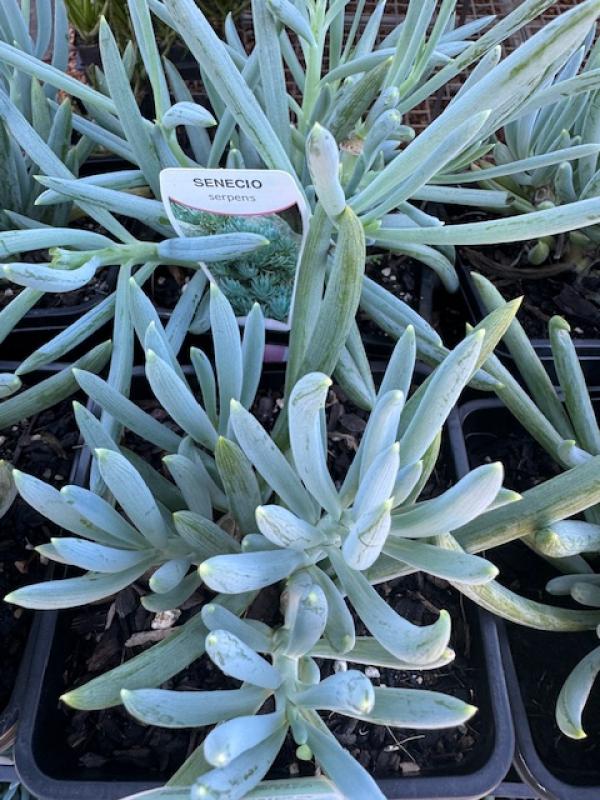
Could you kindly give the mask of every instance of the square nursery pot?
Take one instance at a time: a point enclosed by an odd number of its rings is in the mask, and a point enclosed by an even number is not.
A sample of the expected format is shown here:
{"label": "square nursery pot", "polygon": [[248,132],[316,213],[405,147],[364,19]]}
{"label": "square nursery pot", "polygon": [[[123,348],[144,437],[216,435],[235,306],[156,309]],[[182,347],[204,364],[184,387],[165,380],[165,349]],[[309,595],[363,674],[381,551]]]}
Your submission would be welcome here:
{"label": "square nursery pot", "polygon": [[[588,740],[571,741],[560,732],[554,720],[554,708],[558,693],[566,677],[584,655],[598,645],[594,631],[578,633],[555,633],[536,630],[497,620],[502,656],[516,738],[515,766],[522,779],[532,788],[533,796],[549,800],[598,800],[600,796],[600,735],[597,686],[592,692],[584,720],[590,736]],[[496,460],[501,452],[516,452],[508,457],[515,468],[508,473],[507,486],[518,491],[528,488],[541,477],[549,478],[560,471],[498,399],[473,400],[460,407],[452,429],[453,450],[466,467],[475,467],[487,460]],[[509,580],[521,580],[521,587],[533,587],[532,598],[547,602],[552,598],[542,590],[547,580],[557,574],[554,569],[532,554],[520,543],[512,543],[492,552],[492,559]],[[592,388],[591,395],[596,411],[600,413],[600,389]],[[531,463],[538,468],[538,475],[531,475]]]}
{"label": "square nursery pot", "polygon": [[[83,767],[65,741],[65,718],[59,707],[58,697],[64,690],[64,673],[69,653],[73,652],[72,620],[79,611],[41,612],[36,613],[34,648],[26,686],[27,701],[22,704],[15,752],[18,774],[25,785],[38,800],[113,800],[159,785],[169,778],[169,773],[152,775],[155,782],[148,780],[148,771],[141,765],[134,769],[109,761],[99,766],[89,763]],[[509,770],[514,748],[514,736],[501,664],[495,623],[491,616],[470,605],[465,609],[470,641],[468,672],[476,691],[476,701],[480,710],[480,739],[466,763],[440,768],[432,775],[396,777],[379,781],[383,791],[388,798],[420,800],[473,800],[491,792],[498,786]],[[308,778],[291,779],[298,798],[334,798],[331,789]],[[131,395],[139,402],[150,397],[142,371],[137,369]],[[283,371],[275,369],[267,372],[263,382],[266,393],[277,392],[283,381]],[[82,450],[77,466],[76,480],[84,481],[89,465],[89,454]],[[279,782],[275,782],[259,796],[276,798]],[[453,474],[453,461],[448,457],[448,473]],[[98,726],[109,720],[100,712]]]}
{"label": "square nursery pot", "polygon": [[[481,300],[471,277],[469,269],[460,259],[457,264],[457,270],[460,281],[461,292],[463,296],[472,322],[476,325],[488,314]],[[595,374],[600,376],[600,339],[574,337],[573,342],[581,361],[589,386]],[[532,338],[531,342],[537,354],[549,373],[553,382],[556,382],[556,375],[553,365],[553,359],[549,338]],[[518,371],[514,360],[504,342],[502,340],[495,351],[506,367],[518,376]]]}
{"label": "square nursery pot", "polygon": [[[24,642],[16,668],[10,667],[10,671],[15,673],[15,679],[7,703],[3,708],[0,704],[0,783],[9,782],[14,778],[14,769],[3,762],[11,760],[11,748],[14,742],[20,713],[27,700],[26,688],[35,642],[38,622],[32,612],[25,611],[18,624],[24,627],[16,633]],[[50,378],[66,366],[57,364],[46,366],[26,376],[26,385],[34,385],[44,379]],[[0,372],[13,372],[20,362],[0,361]],[[10,524],[10,514],[19,512],[13,508],[0,523],[0,542],[2,541],[3,525]],[[76,479],[75,470],[76,460],[72,458],[69,470],[71,482]],[[53,431],[47,431],[48,442],[55,437]],[[11,588],[11,584],[7,583],[0,595]],[[0,547],[0,563],[4,555]],[[0,673],[4,666],[0,657]],[[46,466],[50,467],[55,463],[48,461]],[[28,436],[28,431],[24,429],[22,435]],[[73,431],[77,430],[73,417]],[[26,520],[26,525],[30,524],[30,520]],[[64,456],[68,461],[68,453]],[[40,438],[44,438],[44,431]]]}
{"label": "square nursery pot", "polygon": [[[34,649],[26,689],[27,702],[23,704],[15,749],[16,763],[20,778],[33,795],[41,800],[112,800],[165,783],[170,773],[154,774],[150,781],[144,763],[133,769],[110,760],[99,766],[81,764],[65,741],[65,718],[59,707],[58,697],[64,689],[64,674],[68,654],[74,651],[72,625],[76,611],[37,612]],[[470,645],[467,670],[476,693],[475,700],[480,710],[480,739],[464,764],[439,767],[434,774],[404,776],[381,780],[380,785],[387,798],[414,800],[475,800],[493,791],[507,774],[514,751],[514,736],[502,668],[495,622],[490,615],[469,604],[465,609]],[[332,792],[308,778],[298,778],[293,781],[298,800],[322,797],[333,800]],[[134,399],[142,401],[149,396],[142,371],[137,369],[131,394]],[[279,368],[267,372],[263,385],[267,394],[282,386],[283,373]],[[77,465],[76,479],[83,482],[89,466],[89,453],[82,450]],[[259,796],[276,800],[281,782],[273,782],[270,789]],[[454,464],[449,456],[447,463],[448,474],[454,475]],[[99,712],[98,727],[102,727],[106,712]]]}

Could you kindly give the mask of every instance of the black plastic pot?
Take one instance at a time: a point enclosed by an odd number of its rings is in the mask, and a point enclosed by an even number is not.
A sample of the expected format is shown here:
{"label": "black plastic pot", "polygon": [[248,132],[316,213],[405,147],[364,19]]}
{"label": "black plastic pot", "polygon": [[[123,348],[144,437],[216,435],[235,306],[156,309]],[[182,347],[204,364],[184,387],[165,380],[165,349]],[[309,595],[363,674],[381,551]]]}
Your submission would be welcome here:
{"label": "black plastic pot", "polygon": [[[527,712],[514,654],[514,647],[518,638],[528,637],[533,646],[539,647],[541,652],[555,651],[561,654],[569,671],[577,663],[580,650],[587,653],[597,642],[592,632],[563,634],[535,631],[498,620],[497,625],[499,633],[504,670],[516,736],[515,767],[522,779],[530,786],[534,796],[548,800],[598,800],[600,796],[600,763],[594,773],[547,763],[542,759],[535,741],[530,718]],[[501,439],[510,431],[519,435],[528,436],[500,401],[491,399],[468,402],[459,409],[452,428],[453,450],[461,461],[468,465],[473,447],[493,438]],[[597,389],[591,392],[596,409],[600,404],[600,393]],[[530,671],[530,664],[521,664],[522,675]],[[561,735],[557,730],[556,741]]]}
{"label": "black plastic pot", "polygon": [[[472,322],[476,324],[488,314],[480,298],[467,267],[459,261],[457,267],[461,290]],[[584,367],[584,371],[589,382],[592,374],[598,371],[600,364],[600,339],[574,338],[574,345]],[[551,347],[548,339],[533,338],[531,342],[539,357],[549,373],[552,380],[556,381]],[[518,373],[514,359],[503,342],[501,342],[495,352],[513,373]]]}
{"label": "black plastic pot", "polygon": [[[29,612],[25,612],[31,619],[29,630],[12,692],[8,702],[4,708],[0,708],[0,751],[7,749],[11,746],[15,738],[20,712],[27,699],[27,685],[36,637],[35,631],[39,623],[34,615]],[[51,364],[36,371],[27,377],[27,384],[33,385],[44,379],[52,376],[64,368],[65,364]],[[0,361],[0,372],[13,372],[20,362],[6,361]],[[0,783],[5,781],[2,771],[10,768],[0,765]],[[71,481],[75,476],[75,470],[78,458],[72,464]],[[2,523],[0,519],[0,536]]]}
{"label": "black plastic pot", "polygon": [[[158,785],[149,782],[141,769],[138,774],[106,765],[101,768],[85,768],[73,763],[61,733],[57,698],[63,689],[62,683],[65,655],[69,650],[69,631],[73,612],[44,612],[37,614],[36,641],[27,688],[27,703],[23,708],[15,750],[17,766],[21,779],[30,791],[41,800],[113,800]],[[451,774],[383,780],[379,783],[387,797],[399,800],[474,800],[494,790],[508,773],[514,748],[514,737],[508,705],[508,699],[500,664],[500,653],[494,619],[474,606],[470,606],[467,613],[472,635],[473,674],[476,679],[480,712],[485,718],[479,750],[470,762]],[[265,380],[271,388],[283,381],[283,372],[279,369],[267,371]],[[141,369],[137,370],[132,395],[143,396],[144,389]],[[85,476],[88,463],[83,450],[76,477],[80,480]],[[302,789],[299,785],[297,798],[303,798]],[[373,365],[376,371],[381,371],[380,365]]]}

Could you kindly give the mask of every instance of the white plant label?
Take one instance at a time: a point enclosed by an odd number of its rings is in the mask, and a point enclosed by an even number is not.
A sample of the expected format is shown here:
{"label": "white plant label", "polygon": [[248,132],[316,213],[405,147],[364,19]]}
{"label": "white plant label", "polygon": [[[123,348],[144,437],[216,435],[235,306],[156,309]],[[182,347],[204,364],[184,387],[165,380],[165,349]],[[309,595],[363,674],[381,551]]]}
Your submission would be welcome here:
{"label": "white plant label", "polygon": [[267,327],[274,330],[289,330],[290,314],[294,296],[298,262],[308,228],[309,212],[303,195],[291,175],[283,171],[247,169],[169,168],[162,171],[160,176],[161,194],[166,213],[176,233],[181,237],[189,237],[240,232],[259,233],[270,242],[255,251],[227,261],[200,265],[210,279],[218,284],[230,301],[239,319],[243,322],[254,301],[260,304],[267,319]]}

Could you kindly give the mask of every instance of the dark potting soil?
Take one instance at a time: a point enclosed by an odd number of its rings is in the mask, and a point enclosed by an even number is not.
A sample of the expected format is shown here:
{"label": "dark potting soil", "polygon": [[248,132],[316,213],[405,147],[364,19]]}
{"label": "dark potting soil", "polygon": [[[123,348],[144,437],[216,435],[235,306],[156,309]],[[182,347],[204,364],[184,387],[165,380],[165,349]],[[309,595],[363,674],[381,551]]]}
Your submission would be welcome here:
{"label": "dark potting soil", "polygon": [[[0,458],[9,461],[16,467],[60,488],[67,484],[79,437],[69,401],[65,401],[57,407],[25,420],[0,433]],[[46,569],[33,549],[38,544],[47,543],[57,532],[55,527],[18,496],[1,522],[0,549],[0,597],[19,587],[42,579]],[[30,624],[30,614],[15,606],[0,602],[0,640],[3,644],[2,665],[0,672],[0,711],[6,705],[13,687]]]}
{"label": "dark potting soil", "polygon": [[[509,623],[508,631],[511,650],[535,745],[542,759],[549,769],[565,781],[577,784],[598,783],[600,779],[600,685],[596,682],[583,715],[584,728],[589,736],[583,740],[571,740],[560,732],[555,720],[556,702],[565,679],[580,660],[600,643],[594,632],[561,634],[534,630]],[[499,460],[505,465],[505,486],[523,491],[561,472],[553,461],[506,412],[490,413],[484,421],[480,416],[478,429],[466,437],[470,463],[474,467],[487,462]],[[580,609],[579,605],[564,598],[554,598],[545,591],[545,584],[558,573],[522,543],[515,542],[489,552],[486,556],[500,568],[499,580],[510,589],[534,601]]]}
{"label": "dark potting soil", "polygon": [[[173,772],[202,740],[208,730],[169,730],[139,725],[120,707],[94,712],[79,712],[61,706],[57,714],[60,719],[57,737],[66,743],[62,756],[76,768],[101,768],[110,763],[112,771],[129,778],[162,779]],[[447,731],[426,732],[389,729],[354,721],[332,713],[324,719],[342,743],[376,778],[466,770],[479,753],[485,735],[478,715],[466,725]],[[161,619],[141,608],[138,597],[145,592],[140,584],[121,592],[113,601],[74,612],[64,650],[67,655],[63,671],[64,689],[80,685],[135,655],[161,636]],[[439,609],[447,608],[453,619],[452,645],[457,654],[455,661],[442,669],[422,672],[400,672],[381,668],[370,672],[375,684],[428,689],[447,692],[477,705],[479,678],[470,662],[472,634],[459,596],[443,581],[417,574],[378,586],[378,590],[399,613],[418,624],[429,624],[437,618]],[[340,483],[357,447],[367,419],[366,413],[351,406],[340,389],[334,386],[328,398],[330,460],[335,481]],[[170,689],[217,689],[237,687],[236,681],[226,679],[205,655],[163,686]],[[268,777],[314,774],[314,764],[296,760],[293,740],[287,740]],[[278,589],[274,587],[260,594],[248,615],[276,625],[281,621]],[[271,429],[281,408],[281,390],[275,388],[262,392],[252,409],[264,426]],[[182,624],[213,596],[203,587],[168,622]],[[453,481],[447,462],[440,462],[423,496],[431,496],[447,488]],[[160,469],[160,453],[139,447],[133,436],[126,443]],[[152,401],[139,404],[164,422],[164,413]],[[324,677],[334,669],[333,662],[321,661]],[[357,633],[367,635],[364,627],[357,619]]]}
{"label": "dark potting soil", "polygon": [[147,283],[147,290],[151,296],[155,305],[160,309],[173,310],[181,296],[185,287],[193,275],[193,271],[175,266],[159,266]]}
{"label": "dark potting soil", "polygon": [[[418,312],[421,301],[422,274],[426,267],[407,257],[395,255],[384,251],[368,253],[365,272],[367,276]],[[392,346],[395,342],[375,323],[368,317],[366,313],[359,309],[357,318],[360,331],[364,335],[378,337]]]}
{"label": "dark potting soil", "polygon": [[517,243],[491,247],[482,247],[477,250],[466,248],[462,250],[463,262],[468,271],[479,272],[492,281],[507,300],[523,296],[518,318],[531,338],[548,338],[548,322],[555,314],[564,317],[571,326],[575,338],[600,338],[600,266],[594,263],[584,272],[577,272],[573,266],[553,259],[538,267],[527,263],[525,246]]}

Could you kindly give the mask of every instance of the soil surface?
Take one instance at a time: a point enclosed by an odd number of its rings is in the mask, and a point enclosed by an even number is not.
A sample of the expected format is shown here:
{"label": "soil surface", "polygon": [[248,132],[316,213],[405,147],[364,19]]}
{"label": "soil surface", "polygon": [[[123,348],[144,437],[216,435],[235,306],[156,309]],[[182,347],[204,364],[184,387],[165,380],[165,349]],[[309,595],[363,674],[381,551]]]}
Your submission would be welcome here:
{"label": "soil surface", "polygon": [[[560,634],[538,631],[510,624],[508,630],[511,649],[536,748],[547,767],[564,780],[577,784],[598,783],[600,779],[600,684],[596,682],[585,709],[583,720],[588,737],[578,741],[571,740],[560,732],[555,720],[556,701],[565,679],[580,660],[600,643],[593,632]],[[555,475],[560,471],[552,460],[505,411],[484,414],[480,412],[468,419],[466,440],[471,466],[498,460],[504,462],[506,477],[504,486],[523,491]],[[554,598],[545,591],[546,582],[558,573],[519,541],[494,550],[486,555],[500,568],[499,580],[515,592],[539,602],[575,608],[582,607],[563,598]]]}
{"label": "soil surface", "polygon": [[[65,401],[57,407],[25,420],[0,434],[0,458],[9,461],[18,468],[60,488],[68,483],[79,435],[71,410],[71,401]],[[0,597],[21,586],[40,580],[44,575],[45,567],[33,549],[37,544],[46,543],[57,533],[56,528],[18,496],[1,523],[2,533],[0,537]],[[30,614],[15,606],[0,602],[0,640],[4,646],[0,676],[0,712],[6,704],[13,687],[30,623]]]}
{"label": "soil surface", "polygon": [[[61,763],[74,774],[106,768],[117,778],[159,780],[173,772],[201,741],[206,730],[169,730],[139,725],[120,707],[97,712],[79,712],[59,706],[52,717],[53,740],[66,742],[60,754]],[[324,718],[344,746],[376,777],[461,772],[481,758],[487,735],[484,713],[456,729],[432,732],[395,730],[357,722],[333,713]],[[379,586],[379,591],[397,611],[418,624],[432,623],[442,607],[450,612],[453,622],[452,645],[458,655],[451,665],[429,672],[400,672],[380,668],[372,674],[375,684],[429,689],[447,692],[475,704],[482,703],[481,675],[473,658],[473,636],[461,599],[445,582],[418,574]],[[155,616],[141,607],[138,600],[145,590],[142,581],[106,603],[72,613],[66,620],[67,629],[60,650],[67,655],[61,671],[61,690],[77,686],[121,663],[151,644],[157,634]],[[335,386],[328,397],[328,440],[333,479],[340,483],[357,447],[366,421],[366,414],[349,403],[341,390]],[[170,689],[229,688],[239,685],[226,677],[204,656],[163,686]],[[287,741],[269,776],[274,778],[314,773],[314,764],[297,761],[293,742]],[[281,407],[281,390],[276,388],[263,392],[252,409],[265,427],[272,428]],[[276,625],[280,620],[278,588],[262,592],[248,614]],[[423,495],[432,497],[453,483],[449,467],[441,461]],[[174,621],[179,624],[193,616],[212,595],[203,588],[187,601]],[[159,468],[160,454],[147,448],[140,449],[133,436],[126,443]],[[164,413],[151,402],[141,403],[147,411],[164,420]],[[334,668],[333,662],[322,661],[323,676]],[[357,633],[367,633],[358,620]]]}
{"label": "soil surface", "polygon": [[[430,312],[429,304],[423,293],[424,288],[422,280],[422,275],[428,268],[407,257],[394,255],[384,251],[368,253],[366,265],[366,275],[425,317],[429,322]],[[357,317],[360,330],[368,350],[370,344],[377,344],[389,349],[393,348],[395,341],[391,338],[360,309]]]}
{"label": "soil surface", "polygon": [[[585,272],[580,273],[570,266],[565,267],[561,262],[551,260],[546,264],[539,267],[532,266],[526,261],[524,248],[515,244],[492,247],[483,247],[478,250],[464,248],[462,252],[463,262],[468,271],[477,271],[489,278],[507,300],[523,296],[523,301],[518,318],[531,338],[548,338],[548,322],[555,314],[564,317],[571,326],[574,337],[585,338],[600,338],[600,265],[592,265]],[[537,269],[539,277],[534,276]]]}

